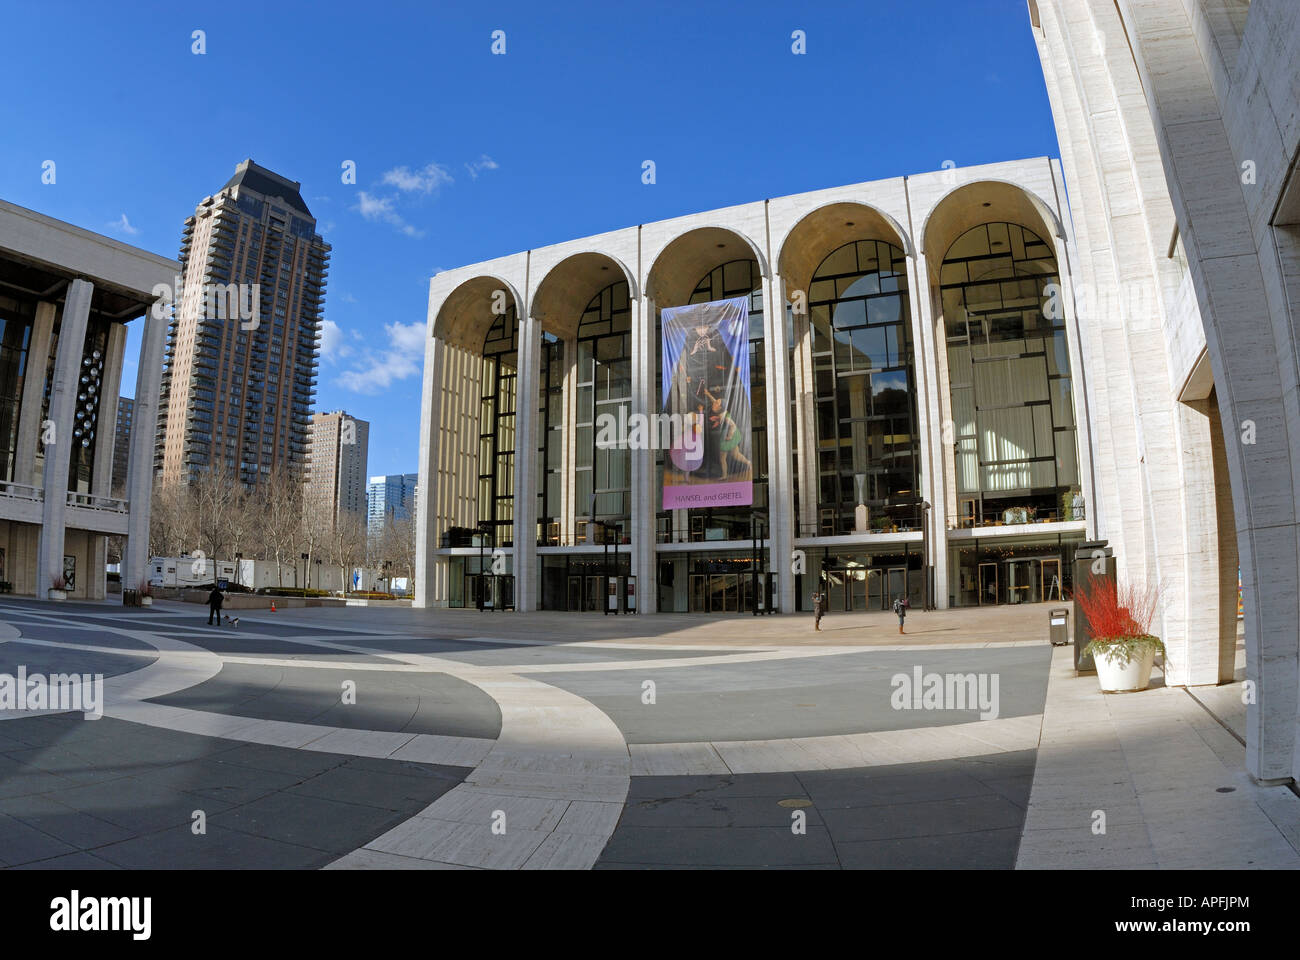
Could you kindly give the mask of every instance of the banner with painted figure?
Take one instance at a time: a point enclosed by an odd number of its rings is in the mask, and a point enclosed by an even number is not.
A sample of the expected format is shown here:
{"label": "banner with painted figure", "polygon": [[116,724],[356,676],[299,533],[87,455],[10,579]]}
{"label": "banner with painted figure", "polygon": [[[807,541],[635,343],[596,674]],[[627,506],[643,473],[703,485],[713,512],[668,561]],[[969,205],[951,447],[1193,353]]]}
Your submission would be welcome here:
{"label": "banner with painted figure", "polygon": [[753,501],[752,480],[751,384],[748,350],[748,296],[662,310],[663,398],[673,441],[664,462],[663,509],[750,505]]}

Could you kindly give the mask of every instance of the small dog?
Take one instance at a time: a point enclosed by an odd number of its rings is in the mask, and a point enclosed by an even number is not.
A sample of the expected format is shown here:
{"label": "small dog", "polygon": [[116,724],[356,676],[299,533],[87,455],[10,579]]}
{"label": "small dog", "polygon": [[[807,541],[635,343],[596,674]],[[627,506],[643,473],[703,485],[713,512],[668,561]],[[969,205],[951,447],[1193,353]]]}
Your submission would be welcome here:
{"label": "small dog", "polygon": [[237,617],[232,619],[228,614],[223,616],[225,621],[233,626],[238,626],[239,622],[239,618]]}

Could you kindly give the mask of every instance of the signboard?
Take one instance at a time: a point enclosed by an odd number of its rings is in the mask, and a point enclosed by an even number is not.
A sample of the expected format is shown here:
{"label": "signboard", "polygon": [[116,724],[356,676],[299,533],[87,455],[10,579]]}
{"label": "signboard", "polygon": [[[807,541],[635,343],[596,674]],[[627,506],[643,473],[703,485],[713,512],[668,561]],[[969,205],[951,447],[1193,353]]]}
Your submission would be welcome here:
{"label": "signboard", "polygon": [[663,399],[672,444],[664,465],[663,509],[749,505],[753,503],[752,478],[751,390],[748,345],[748,296],[662,310]]}
{"label": "signboard", "polygon": [[629,576],[626,581],[627,587],[626,604],[628,612],[636,612],[636,580],[635,576]]}
{"label": "signboard", "polygon": [[617,589],[618,577],[607,577],[608,584],[607,589],[607,609],[611,612],[618,613],[618,593]]}

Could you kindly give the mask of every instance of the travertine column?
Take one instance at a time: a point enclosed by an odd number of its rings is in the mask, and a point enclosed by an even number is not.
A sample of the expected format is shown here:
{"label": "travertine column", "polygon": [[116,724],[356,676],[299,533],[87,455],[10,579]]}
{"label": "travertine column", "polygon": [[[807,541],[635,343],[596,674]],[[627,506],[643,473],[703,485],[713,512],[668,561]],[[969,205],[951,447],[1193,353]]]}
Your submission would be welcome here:
{"label": "travertine column", "polygon": [[429,335],[426,340],[422,392],[422,407],[418,469],[418,483],[415,500],[416,536],[416,563],[413,607],[424,608],[434,605],[436,580],[435,562],[437,543],[439,511],[438,507],[441,491],[438,458],[444,436],[444,425],[441,418],[444,368],[447,348],[437,337]]}
{"label": "travertine column", "polygon": [[912,252],[906,257],[910,291],[908,299],[913,343],[913,368],[915,380],[919,437],[918,451],[921,474],[921,497],[930,504],[928,554],[923,563],[932,565],[934,589],[932,601],[938,609],[948,608],[948,553],[947,549],[948,501],[945,490],[945,440],[951,445],[953,431],[945,428],[941,412],[941,392],[947,390],[946,363],[939,363],[938,352],[947,348],[938,340],[926,259]]}
{"label": "travertine column", "polygon": [[77,399],[76,387],[82,359],[93,285],[85,280],[78,279],[71,282],[66,292],[51,388],[48,417],[53,431],[53,443],[46,444],[43,479],[44,497],[42,527],[39,538],[37,562],[37,598],[45,598],[55,575],[61,575],[63,567],[66,510],[73,425]]}
{"label": "travertine column", "polygon": [[537,566],[537,506],[538,440],[537,431],[541,338],[540,322],[529,315],[520,324],[517,353],[519,366],[516,383],[514,471],[514,555],[515,608],[519,611],[537,610],[538,573]]}
{"label": "travertine column", "polygon": [[795,520],[793,495],[792,434],[789,391],[790,375],[790,346],[787,335],[784,278],[774,273],[764,290],[766,322],[765,350],[767,411],[769,531],[769,569],[777,575],[777,608],[784,613],[795,612],[794,578],[791,569]]}
{"label": "travertine column", "polygon": [[[655,487],[654,451],[650,449],[631,450],[632,468],[632,546],[631,573],[636,577],[637,613],[657,613],[656,517],[659,492]],[[630,414],[648,416],[655,411],[654,363],[658,346],[654,338],[654,301],[647,296],[632,300],[632,400]]]}
{"label": "travertine column", "polygon": [[157,422],[159,414],[159,400],[168,317],[166,305],[159,301],[146,314],[138,366],[129,454],[126,492],[130,507],[122,568],[123,589],[136,589],[145,580],[149,556],[149,535]]}
{"label": "travertine column", "polygon": [[110,326],[101,385],[101,394],[98,419],[95,426],[95,455],[91,491],[94,496],[110,497],[114,460],[118,405],[120,394],[120,382],[127,332],[124,324],[115,323]]}

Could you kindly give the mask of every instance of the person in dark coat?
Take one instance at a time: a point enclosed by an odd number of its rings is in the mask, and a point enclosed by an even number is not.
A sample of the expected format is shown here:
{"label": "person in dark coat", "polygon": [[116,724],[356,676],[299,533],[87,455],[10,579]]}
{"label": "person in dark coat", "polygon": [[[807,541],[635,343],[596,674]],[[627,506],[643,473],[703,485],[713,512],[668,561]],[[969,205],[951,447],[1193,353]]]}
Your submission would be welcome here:
{"label": "person in dark coat", "polygon": [[816,631],[820,631],[820,622],[825,614],[826,608],[826,598],[823,592],[818,591],[813,597],[814,607],[814,625]]}
{"label": "person in dark coat", "polygon": [[899,633],[904,634],[904,622],[906,615],[907,604],[904,601],[901,596],[897,596],[893,604],[893,609],[899,620]]}
{"label": "person in dark coat", "polygon": [[218,587],[214,586],[208,598],[209,614],[208,625],[214,624],[214,616],[217,627],[221,627],[221,612],[224,596]]}

